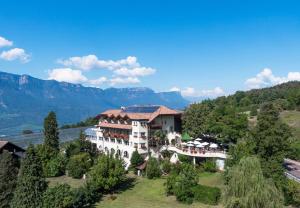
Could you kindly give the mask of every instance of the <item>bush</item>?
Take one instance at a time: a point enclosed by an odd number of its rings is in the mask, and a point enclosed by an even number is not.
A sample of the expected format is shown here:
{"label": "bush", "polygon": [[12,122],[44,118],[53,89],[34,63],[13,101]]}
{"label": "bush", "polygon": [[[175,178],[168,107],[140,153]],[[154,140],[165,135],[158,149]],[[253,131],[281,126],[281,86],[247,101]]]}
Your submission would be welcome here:
{"label": "bush", "polygon": [[65,172],[66,162],[67,164],[66,158],[62,155],[58,154],[57,156],[51,159],[45,164],[44,168],[44,172],[46,177],[55,177],[63,175]]}
{"label": "bush", "polygon": [[169,174],[172,168],[172,165],[170,161],[168,160],[170,159],[167,159],[162,161],[162,165],[161,165],[163,173],[168,174]]}
{"label": "bush", "polygon": [[135,168],[143,163],[144,161],[143,157],[139,154],[137,150],[135,150],[132,154],[130,161],[132,169],[133,168]]}
{"label": "bush", "polygon": [[192,188],[197,185],[198,181],[198,175],[194,168],[190,165],[188,164],[184,164],[180,172],[176,177],[174,182],[176,182],[171,186],[173,186],[173,190],[172,191],[176,197],[177,200],[182,202],[185,203],[189,204],[193,202],[194,194],[193,190]]}
{"label": "bush", "polygon": [[171,152],[167,150],[163,150],[161,153],[161,154],[163,157],[164,158],[170,158],[171,156]]}
{"label": "bush", "polygon": [[202,163],[203,170],[209,172],[215,172],[217,171],[216,164],[215,160],[211,159],[207,159],[204,163]]}
{"label": "bush", "polygon": [[73,201],[72,208],[76,208],[89,207],[100,199],[101,195],[101,194],[97,188],[96,186],[92,185],[89,183],[88,182],[85,186],[78,188],[73,191]]}
{"label": "bush", "polygon": [[189,156],[185,155],[178,154],[178,158],[180,162],[190,164],[192,163],[192,160]]}
{"label": "bush", "polygon": [[102,155],[98,160],[96,164],[97,165],[94,165],[89,173],[88,178],[89,183],[92,184],[98,189],[102,191],[110,191],[112,190],[119,185],[124,181],[125,173],[124,165],[122,160],[118,158],[114,158],[113,156],[106,155]]}
{"label": "bush", "polygon": [[43,208],[54,208],[52,207],[59,208],[68,208],[72,207],[73,201],[73,194],[71,189],[69,185],[65,184],[60,184],[62,185],[58,185],[52,188],[48,188],[46,192],[44,193],[43,198]]}
{"label": "bush", "polygon": [[150,179],[159,178],[161,175],[161,169],[160,169],[158,160],[152,157],[150,157],[147,163],[146,170],[146,175],[148,179]]}
{"label": "bush", "polygon": [[195,200],[205,204],[213,205],[217,205],[219,201],[221,196],[221,192],[219,188],[215,187],[210,187],[202,185],[198,185],[193,187],[194,198]]}
{"label": "bush", "polygon": [[68,173],[71,177],[76,178],[82,178],[83,174],[85,174],[89,169],[92,165],[92,161],[89,154],[87,153],[81,153],[71,157],[67,166]]}
{"label": "bush", "polygon": [[300,184],[295,181],[291,180],[288,180],[288,184],[287,182],[284,192],[285,192],[285,201],[286,205],[290,205],[290,204],[295,206],[296,207],[300,207]]}

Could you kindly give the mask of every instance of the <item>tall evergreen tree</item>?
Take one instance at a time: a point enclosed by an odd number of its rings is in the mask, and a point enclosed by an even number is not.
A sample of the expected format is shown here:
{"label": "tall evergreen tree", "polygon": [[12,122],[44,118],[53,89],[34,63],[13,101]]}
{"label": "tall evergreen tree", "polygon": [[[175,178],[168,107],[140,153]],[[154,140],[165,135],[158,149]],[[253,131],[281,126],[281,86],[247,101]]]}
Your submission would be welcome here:
{"label": "tall evergreen tree", "polygon": [[267,178],[272,178],[278,187],[283,186],[285,182],[284,169],[282,165],[284,158],[288,153],[290,149],[290,142],[291,132],[290,128],[279,119],[279,113],[275,106],[271,103],[263,105],[258,116],[258,122],[254,132],[255,153],[260,157],[262,165],[262,169],[264,174]]}
{"label": "tall evergreen tree", "polygon": [[230,169],[229,174],[229,182],[227,188],[225,192],[225,207],[228,208],[279,208],[283,207],[283,198],[281,193],[270,179],[265,179],[262,172],[260,164],[259,159],[255,157],[245,157],[240,160],[239,164]]}
{"label": "tall evergreen tree", "polygon": [[18,168],[18,162],[8,151],[4,151],[0,156],[0,208],[8,208],[13,206],[10,206],[12,198],[13,198],[13,193],[15,189],[17,180]]}
{"label": "tall evergreen tree", "polygon": [[44,145],[52,149],[54,150],[52,151],[59,151],[59,135],[58,126],[56,118],[56,115],[52,110],[45,119],[44,122],[44,135],[45,139],[44,141]]}
{"label": "tall evergreen tree", "polygon": [[15,189],[12,205],[12,207],[17,208],[38,208],[42,207],[42,199],[44,191],[47,189],[47,184],[43,176],[43,172],[41,162],[32,144],[27,149],[25,158],[22,160],[21,165],[19,177],[18,176],[16,191]]}

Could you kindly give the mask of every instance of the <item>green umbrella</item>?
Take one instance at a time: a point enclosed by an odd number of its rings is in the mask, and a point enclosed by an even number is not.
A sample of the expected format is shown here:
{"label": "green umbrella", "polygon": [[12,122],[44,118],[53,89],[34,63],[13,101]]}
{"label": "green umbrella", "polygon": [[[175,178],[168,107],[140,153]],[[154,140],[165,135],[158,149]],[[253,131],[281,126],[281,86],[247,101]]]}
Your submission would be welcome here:
{"label": "green umbrella", "polygon": [[183,133],[181,140],[184,141],[190,141],[191,139],[191,138],[188,133],[184,132],[186,133]]}

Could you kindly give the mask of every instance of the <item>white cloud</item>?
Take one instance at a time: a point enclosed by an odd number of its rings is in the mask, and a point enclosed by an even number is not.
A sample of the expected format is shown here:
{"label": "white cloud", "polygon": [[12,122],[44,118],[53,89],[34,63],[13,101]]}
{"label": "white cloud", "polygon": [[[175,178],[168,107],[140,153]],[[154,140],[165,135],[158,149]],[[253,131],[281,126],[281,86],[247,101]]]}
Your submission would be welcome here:
{"label": "white cloud", "polygon": [[168,91],[173,92],[180,92],[180,88],[179,88],[175,86],[173,87]]}
{"label": "white cloud", "polygon": [[13,42],[8,40],[3,37],[0,36],[0,47],[12,46],[13,44]]}
{"label": "white cloud", "polygon": [[183,89],[181,89],[177,87],[174,87],[169,90],[171,91],[180,91],[182,96],[185,97],[205,97],[214,98],[216,97],[225,95],[225,93],[223,89],[219,87],[215,87],[214,89],[206,90],[196,90],[195,88],[191,87],[187,87]]}
{"label": "white cloud", "polygon": [[86,55],[88,56],[76,57],[70,57],[69,59],[63,60],[58,60],[58,62],[66,66],[70,67],[74,67],[83,70],[89,70],[94,68],[98,68],[114,70],[124,67],[133,68],[138,67],[141,65],[137,62],[137,58],[133,56],[129,56],[125,59],[117,60],[116,61],[110,60],[104,60],[98,59],[97,55]]}
{"label": "white cloud", "polygon": [[290,81],[300,81],[300,72],[289,72],[286,77],[282,77],[276,76],[273,74],[271,69],[266,68],[264,69],[254,77],[250,78],[245,81],[246,86],[250,89],[254,89],[271,86],[274,85],[279,84]]}
{"label": "white cloud", "polygon": [[98,88],[98,86],[103,84],[109,81],[108,80],[106,77],[99,77],[98,79],[90,80],[87,82],[92,86],[97,86]]}
{"label": "white cloud", "polygon": [[50,71],[49,70],[49,75],[48,79],[51,80],[62,81],[76,84],[80,83],[84,83],[88,81],[88,79],[84,76],[80,70],[74,70],[70,68],[57,68]]}
{"label": "white cloud", "polygon": [[125,68],[127,67],[122,67],[122,68],[115,70],[114,73],[121,76],[133,77],[146,76],[150,75],[155,73],[156,70],[152,68],[142,67],[138,67],[131,69]]}
{"label": "white cloud", "polygon": [[109,80],[109,81],[111,85],[126,84],[135,84],[140,83],[140,80],[136,77],[126,77],[124,78],[120,77],[116,77]]}
{"label": "white cloud", "polygon": [[20,48],[14,48],[7,51],[4,51],[0,54],[0,58],[8,61],[19,60],[23,63],[26,63],[30,61],[30,55],[26,53],[24,49]]}

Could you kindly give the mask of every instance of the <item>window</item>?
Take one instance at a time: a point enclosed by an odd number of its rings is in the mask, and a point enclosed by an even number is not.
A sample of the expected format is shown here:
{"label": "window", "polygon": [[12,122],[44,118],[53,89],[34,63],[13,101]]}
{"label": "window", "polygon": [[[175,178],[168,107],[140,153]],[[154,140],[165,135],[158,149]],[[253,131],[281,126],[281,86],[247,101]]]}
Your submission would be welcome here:
{"label": "window", "polygon": [[117,142],[118,144],[122,144],[122,140],[118,139]]}
{"label": "window", "polygon": [[136,143],[134,143],[134,148],[138,148],[138,144]]}
{"label": "window", "polygon": [[103,137],[99,137],[99,140],[102,141],[103,141]]}
{"label": "window", "polygon": [[126,151],[124,151],[124,157],[126,158],[130,157],[128,155],[128,152]]}
{"label": "window", "polygon": [[107,138],[105,138],[105,141],[108,142],[110,140]]}
{"label": "window", "polygon": [[134,138],[137,138],[138,136],[138,132],[134,132]]}
{"label": "window", "polygon": [[138,122],[137,121],[133,121],[133,126],[137,126],[138,124]]}
{"label": "window", "polygon": [[114,143],[115,143],[115,139],[111,139],[111,142]]}
{"label": "window", "polygon": [[128,146],[129,144],[129,142],[128,141],[124,141],[124,144]]}
{"label": "window", "polygon": [[145,132],[141,132],[141,134],[140,132],[141,138],[146,138],[146,133]]}
{"label": "window", "polygon": [[146,149],[146,147],[145,143],[141,143],[141,147],[142,149]]}

